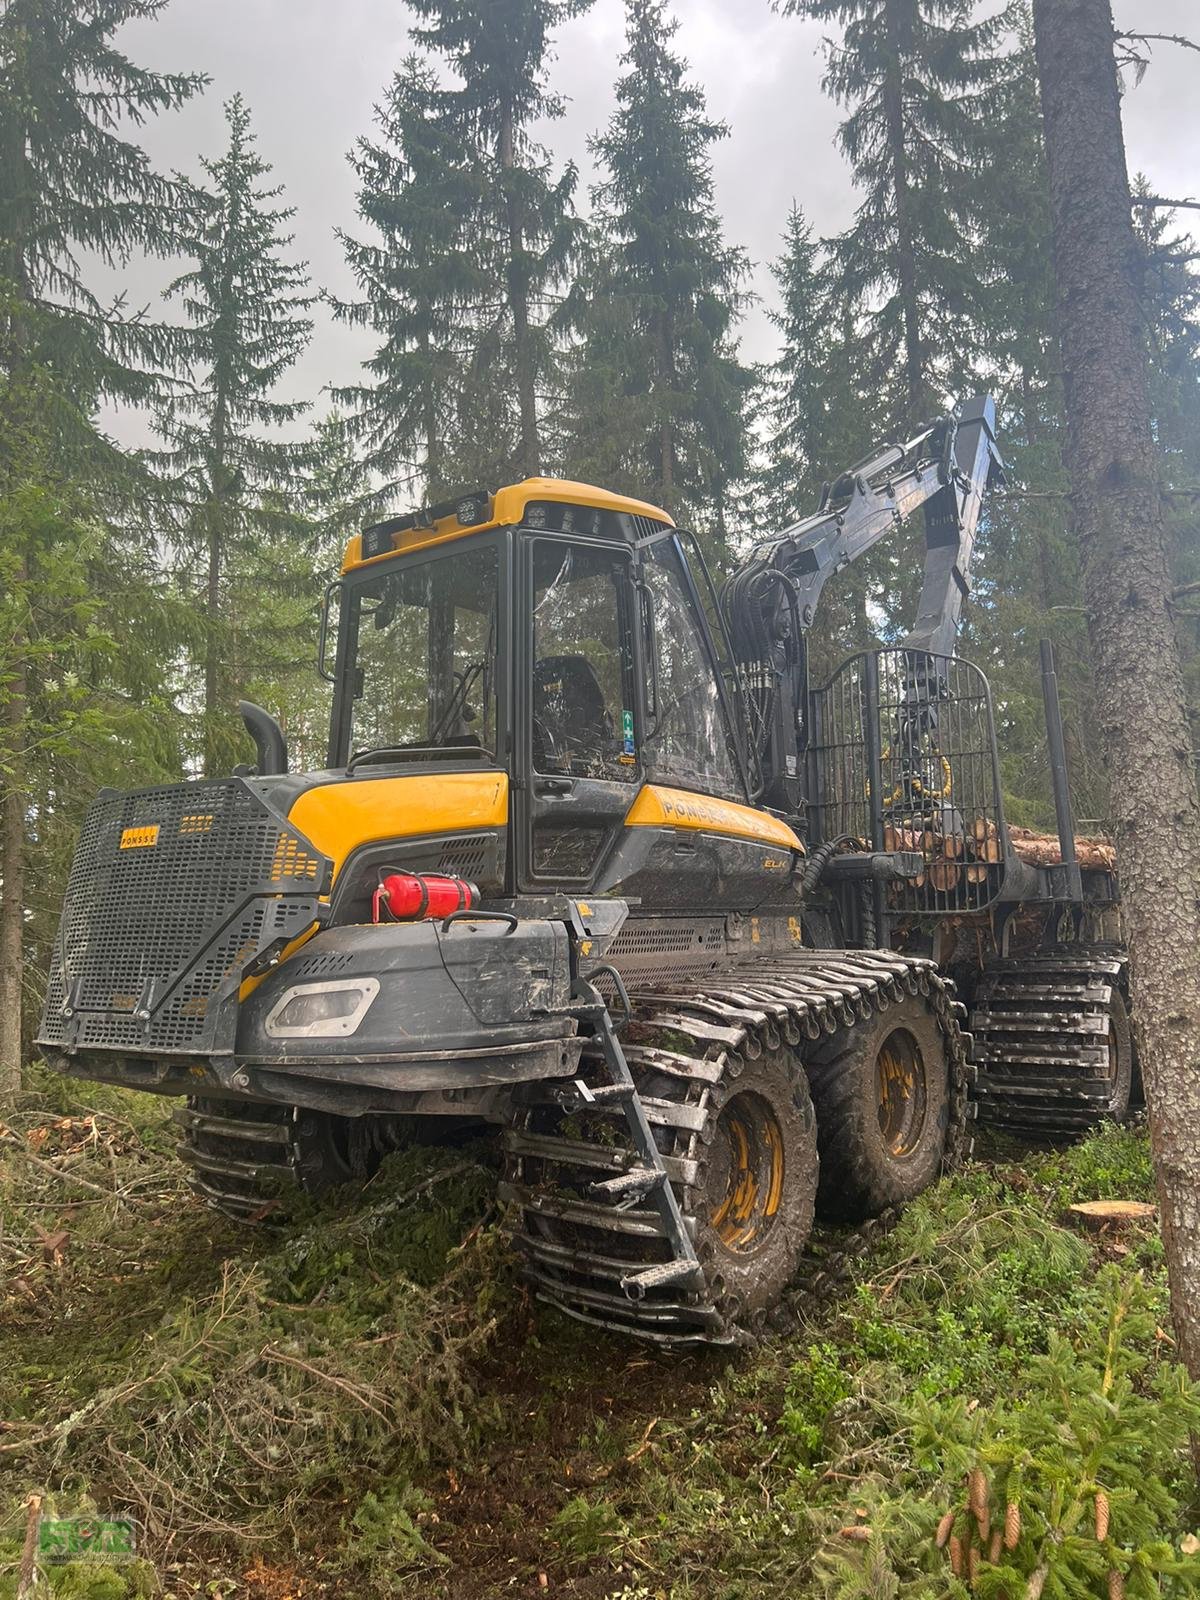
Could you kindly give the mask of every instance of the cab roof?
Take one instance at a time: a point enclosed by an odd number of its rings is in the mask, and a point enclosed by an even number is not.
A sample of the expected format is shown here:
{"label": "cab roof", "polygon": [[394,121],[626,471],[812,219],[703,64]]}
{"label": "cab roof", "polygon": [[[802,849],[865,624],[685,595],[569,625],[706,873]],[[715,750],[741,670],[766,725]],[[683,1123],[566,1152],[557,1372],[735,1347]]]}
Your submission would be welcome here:
{"label": "cab roof", "polygon": [[[444,503],[372,525],[349,539],[342,564],[343,574],[402,553],[438,545],[495,528],[533,522],[550,534],[595,533],[632,540],[674,525],[671,517],[659,507],[585,483],[533,476],[492,493],[485,490],[468,491]],[[572,507],[586,514],[578,518],[570,516]]]}

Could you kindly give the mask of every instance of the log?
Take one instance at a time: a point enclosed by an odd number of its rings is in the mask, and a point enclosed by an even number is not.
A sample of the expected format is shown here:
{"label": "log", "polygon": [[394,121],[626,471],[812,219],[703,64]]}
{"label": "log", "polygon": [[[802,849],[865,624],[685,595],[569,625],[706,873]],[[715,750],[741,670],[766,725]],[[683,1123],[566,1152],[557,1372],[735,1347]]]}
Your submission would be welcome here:
{"label": "log", "polygon": [[[1010,827],[1009,832],[1015,854],[1028,864],[1035,866],[1048,866],[1061,864],[1062,858],[1059,842],[1056,837],[1027,828]],[[1104,838],[1077,836],[1074,843],[1079,866],[1085,870],[1114,871],[1116,864],[1116,851],[1112,843]]]}
{"label": "log", "polygon": [[909,827],[885,824],[883,830],[883,842],[885,851],[893,852],[897,851],[922,853],[922,835]]}
{"label": "log", "polygon": [[928,869],[928,880],[932,888],[940,892],[947,892],[955,887],[961,875],[961,870],[957,863],[943,857],[932,862]]}
{"label": "log", "polygon": [[986,881],[988,872],[987,864],[975,861],[967,863],[965,870],[965,875],[968,883],[977,884]]}

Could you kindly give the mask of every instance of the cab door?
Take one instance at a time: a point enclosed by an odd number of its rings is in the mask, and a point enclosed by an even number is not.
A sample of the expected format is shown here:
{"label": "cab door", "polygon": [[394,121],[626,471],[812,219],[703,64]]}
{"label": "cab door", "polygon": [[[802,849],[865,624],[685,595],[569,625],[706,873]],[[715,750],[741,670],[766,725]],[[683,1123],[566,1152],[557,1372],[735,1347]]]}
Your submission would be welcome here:
{"label": "cab door", "polygon": [[518,656],[519,693],[517,822],[519,884],[526,891],[589,887],[620,832],[641,780],[636,733],[640,717],[636,702],[637,670],[631,552],[628,547],[591,540],[529,535],[520,540],[519,576],[525,621]]}

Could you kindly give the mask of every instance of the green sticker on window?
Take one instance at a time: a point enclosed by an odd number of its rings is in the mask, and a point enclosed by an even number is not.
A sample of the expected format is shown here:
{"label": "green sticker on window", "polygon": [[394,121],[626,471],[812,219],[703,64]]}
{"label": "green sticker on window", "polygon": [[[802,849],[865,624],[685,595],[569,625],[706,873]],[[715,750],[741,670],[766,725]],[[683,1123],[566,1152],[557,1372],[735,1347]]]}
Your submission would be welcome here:
{"label": "green sticker on window", "polygon": [[634,725],[632,712],[628,709],[624,709],[622,713],[623,746],[625,755],[635,756]]}

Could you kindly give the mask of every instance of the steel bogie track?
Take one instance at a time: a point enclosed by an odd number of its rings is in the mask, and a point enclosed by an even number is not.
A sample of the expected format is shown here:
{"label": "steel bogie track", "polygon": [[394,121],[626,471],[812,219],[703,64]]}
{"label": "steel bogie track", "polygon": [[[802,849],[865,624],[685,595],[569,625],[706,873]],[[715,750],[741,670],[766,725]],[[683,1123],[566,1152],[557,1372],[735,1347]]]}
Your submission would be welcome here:
{"label": "steel bogie track", "polygon": [[1078,946],[1058,947],[992,962],[978,981],[971,1016],[973,1060],[977,1070],[975,1089],[981,1121],[1022,1137],[1041,1140],[1086,1132],[1113,1113],[1115,1084],[1111,1040],[1113,998],[1127,996],[1127,953],[1115,946]]}
{"label": "steel bogie track", "polygon": [[[969,1153],[967,1043],[950,987],[930,961],[883,951],[806,950],[732,965],[689,994],[665,988],[632,995],[633,1013],[622,1035],[623,1051],[641,1106],[652,1128],[702,1271],[689,1280],[674,1272],[670,1232],[633,1186],[630,1194],[598,1192],[596,1180],[637,1171],[641,1163],[623,1135],[619,1096],[606,1097],[604,1052],[589,1041],[580,1062],[583,1096],[546,1084],[527,1087],[505,1133],[505,1168],[500,1195],[515,1211],[514,1242],[523,1260],[523,1274],[539,1298],[584,1321],[665,1344],[730,1343],[753,1332],[763,1313],[747,1317],[703,1228],[706,1168],[717,1116],[750,1063],[767,1051],[794,1049],[802,1061],[804,1044],[855,1025],[911,995],[925,995],[945,1036],[951,1068],[950,1120],[945,1160],[954,1166]],[[641,1280],[636,1297],[622,1285]],[[659,1268],[663,1282],[655,1287],[651,1272]]]}
{"label": "steel bogie track", "polygon": [[176,1152],[191,1170],[191,1188],[204,1202],[238,1220],[252,1220],[263,1212],[275,1193],[297,1177],[300,1152],[295,1135],[296,1115],[290,1108],[236,1102],[192,1101],[172,1112],[172,1119],[183,1132]]}

